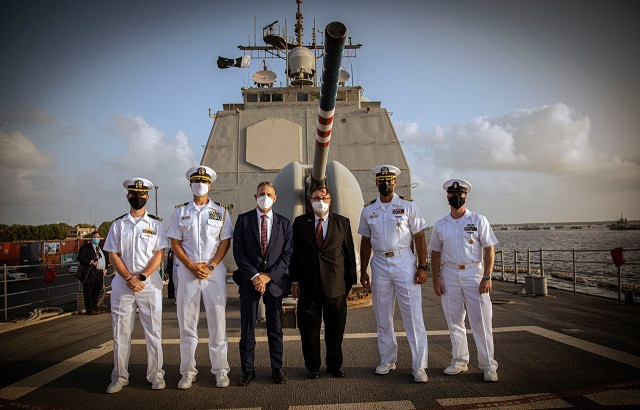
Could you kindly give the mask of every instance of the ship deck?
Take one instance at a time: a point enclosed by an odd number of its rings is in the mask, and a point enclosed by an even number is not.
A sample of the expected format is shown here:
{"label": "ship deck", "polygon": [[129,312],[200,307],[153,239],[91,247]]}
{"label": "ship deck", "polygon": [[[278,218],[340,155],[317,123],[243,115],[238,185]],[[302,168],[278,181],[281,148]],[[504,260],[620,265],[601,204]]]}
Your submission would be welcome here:
{"label": "ship deck", "polygon": [[179,408],[328,409],[398,409],[450,407],[460,409],[487,407],[522,408],[640,406],[640,306],[619,304],[615,301],[550,289],[547,297],[535,297],[521,294],[522,285],[495,281],[492,295],[494,302],[494,335],[499,381],[495,383],[484,382],[475,362],[475,347],[469,334],[472,361],[467,372],[452,377],[441,373],[450,360],[450,341],[440,302],[428,284],[424,286],[423,308],[428,332],[429,352],[428,383],[419,384],[412,381],[409,349],[397,308],[395,321],[399,347],[398,369],[385,376],[376,376],[372,371],[379,363],[374,315],[371,307],[349,310],[344,345],[346,379],[336,379],[323,372],[320,380],[307,380],[297,329],[285,329],[284,369],[289,381],[282,386],[271,383],[265,325],[257,324],[256,378],[248,387],[235,386],[241,376],[238,349],[240,317],[236,285],[228,284],[227,323],[231,386],[225,389],[216,388],[214,377],[210,372],[206,343],[206,323],[203,312],[199,325],[200,341],[196,357],[200,374],[190,390],[178,390],[179,370],[179,334],[174,300],[164,299],[163,328],[164,367],[167,389],[153,392],[145,378],[146,354],[141,324],[137,321],[130,363],[130,384],[117,394],[105,394],[113,362],[110,314],[91,316],[70,314],[45,322],[17,328],[0,334],[0,407],[37,409],[106,408]]}

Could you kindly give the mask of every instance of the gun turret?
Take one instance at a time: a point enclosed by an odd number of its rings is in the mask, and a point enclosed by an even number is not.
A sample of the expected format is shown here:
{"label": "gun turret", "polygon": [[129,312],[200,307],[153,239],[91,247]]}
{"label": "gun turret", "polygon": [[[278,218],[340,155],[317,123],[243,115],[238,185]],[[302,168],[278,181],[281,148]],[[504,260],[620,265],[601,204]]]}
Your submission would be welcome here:
{"label": "gun turret", "polygon": [[337,94],[340,70],[347,30],[344,24],[336,21],[326,25],[325,32],[323,68],[321,80],[315,149],[309,192],[326,185],[326,170]]}

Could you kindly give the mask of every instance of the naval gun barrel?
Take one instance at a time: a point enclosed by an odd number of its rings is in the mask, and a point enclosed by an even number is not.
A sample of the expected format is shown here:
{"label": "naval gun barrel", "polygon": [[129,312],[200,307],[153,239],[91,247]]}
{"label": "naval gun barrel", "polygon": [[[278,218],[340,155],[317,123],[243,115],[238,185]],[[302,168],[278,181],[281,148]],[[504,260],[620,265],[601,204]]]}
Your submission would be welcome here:
{"label": "naval gun barrel", "polygon": [[339,75],[347,30],[344,24],[337,22],[332,22],[325,27],[323,68],[321,80],[318,115],[316,140],[311,178],[310,193],[318,187],[325,186],[327,162],[337,95]]}

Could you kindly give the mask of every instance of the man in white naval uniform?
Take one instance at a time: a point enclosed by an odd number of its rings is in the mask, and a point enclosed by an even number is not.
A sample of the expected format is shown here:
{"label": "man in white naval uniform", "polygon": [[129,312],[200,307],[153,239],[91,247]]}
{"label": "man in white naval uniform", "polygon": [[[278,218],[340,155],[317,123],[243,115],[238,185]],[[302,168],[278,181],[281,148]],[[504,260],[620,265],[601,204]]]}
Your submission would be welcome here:
{"label": "man in white naval uniform", "polygon": [[[395,369],[398,349],[393,322],[395,304],[394,294],[397,299],[411,352],[414,382],[428,382],[426,371],[427,363],[427,334],[423,318],[421,285],[427,281],[426,250],[424,230],[427,225],[417,205],[410,200],[394,193],[396,178],[401,172],[398,168],[390,165],[381,165],[371,170],[375,177],[380,197],[366,205],[361,213],[358,232],[362,236],[360,249],[361,255],[361,285],[372,289],[373,304],[377,325],[378,347],[382,362],[375,370],[376,374],[384,375]],[[371,283],[366,271],[370,258],[372,275]],[[411,248],[412,240],[415,245],[418,264]]]}
{"label": "man in white naval uniform", "polygon": [[176,207],[170,223],[168,234],[174,254],[181,261],[177,268],[178,285],[177,292],[177,314],[180,332],[180,372],[182,377],[178,385],[179,389],[189,389],[197,375],[195,353],[198,342],[197,328],[199,320],[201,298],[205,307],[209,336],[208,346],[211,365],[211,372],[215,375],[217,387],[228,387],[229,381],[228,374],[230,370],[227,358],[228,343],[227,345],[225,310],[227,296],[226,291],[226,268],[222,262],[230,246],[233,230],[231,219],[226,207],[208,198],[210,184],[215,181],[217,176],[213,169],[199,164],[189,169],[186,174],[193,193],[193,200]]}
{"label": "man in white naval uniform", "polygon": [[431,234],[430,243],[434,293],[442,298],[442,305],[449,329],[452,346],[452,359],[449,366],[444,370],[444,374],[453,375],[468,370],[469,354],[464,315],[468,312],[470,325],[477,350],[479,367],[484,373],[484,380],[493,382],[498,380],[497,371],[498,364],[494,359],[494,346],[492,332],[492,304],[489,294],[492,288],[491,279],[494,261],[494,246],[498,242],[486,218],[470,211],[464,206],[467,195],[472,189],[470,182],[460,179],[450,179],[443,184],[450,207],[450,214],[437,221]]}
{"label": "man in white naval uniform", "polygon": [[135,321],[136,307],[144,330],[147,352],[147,380],[152,383],[152,389],[165,389],[161,338],[162,300],[162,290],[163,284],[158,270],[168,244],[161,219],[146,212],[145,205],[149,197],[148,192],[154,185],[148,180],[143,178],[132,178],[124,181],[123,185],[128,192],[126,197],[130,205],[130,211],[115,220],[110,227],[103,250],[109,252],[110,261],[117,273],[112,281],[111,306],[114,347],[114,367],[111,377],[112,382],[107,389],[107,393],[116,393],[128,384],[129,376],[128,367],[131,345],[131,336]]}

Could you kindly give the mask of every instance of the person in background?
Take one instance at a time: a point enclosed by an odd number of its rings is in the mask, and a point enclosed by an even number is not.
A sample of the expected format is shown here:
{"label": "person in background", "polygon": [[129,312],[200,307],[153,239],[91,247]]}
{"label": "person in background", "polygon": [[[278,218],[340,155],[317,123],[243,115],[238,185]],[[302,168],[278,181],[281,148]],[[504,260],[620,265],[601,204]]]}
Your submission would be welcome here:
{"label": "person in background", "polygon": [[441,297],[443,310],[447,321],[452,345],[452,358],[450,364],[443,372],[448,375],[454,375],[468,370],[469,354],[465,323],[465,317],[468,312],[470,325],[477,350],[479,368],[483,370],[485,381],[494,382],[498,380],[497,371],[498,364],[494,358],[494,346],[492,332],[492,304],[489,293],[492,287],[492,274],[494,262],[494,247],[498,242],[489,223],[484,216],[469,211],[465,206],[466,199],[472,188],[470,182],[460,179],[450,179],[443,184],[443,188],[447,193],[447,200],[450,206],[450,213],[435,223],[430,240],[431,258],[433,278],[433,288],[436,295]]}
{"label": "person in background", "polygon": [[106,267],[107,264],[105,254],[100,248],[99,244],[101,239],[99,231],[94,231],[91,236],[91,242],[85,244],[80,247],[77,258],[80,265],[84,272],[86,279],[83,283],[83,290],[85,309],[87,315],[96,315],[105,312],[98,307],[98,301],[103,288],[104,278],[107,272]]}
{"label": "person in background", "polygon": [[147,372],[146,377],[154,390],[164,389],[166,385],[164,379],[161,327],[162,323],[162,293],[163,283],[159,273],[159,268],[168,246],[163,225],[161,219],[147,212],[145,206],[149,197],[148,192],[154,186],[149,180],[142,178],[132,178],[124,181],[123,185],[127,191],[126,197],[130,205],[130,211],[113,221],[105,241],[104,250],[109,252],[110,261],[117,273],[112,282],[111,305],[114,353],[114,366],[111,377],[111,383],[105,392],[110,393],[118,392],[129,383],[128,365],[131,347],[131,337],[134,326],[136,310],[138,310],[145,337],[147,354]]}

